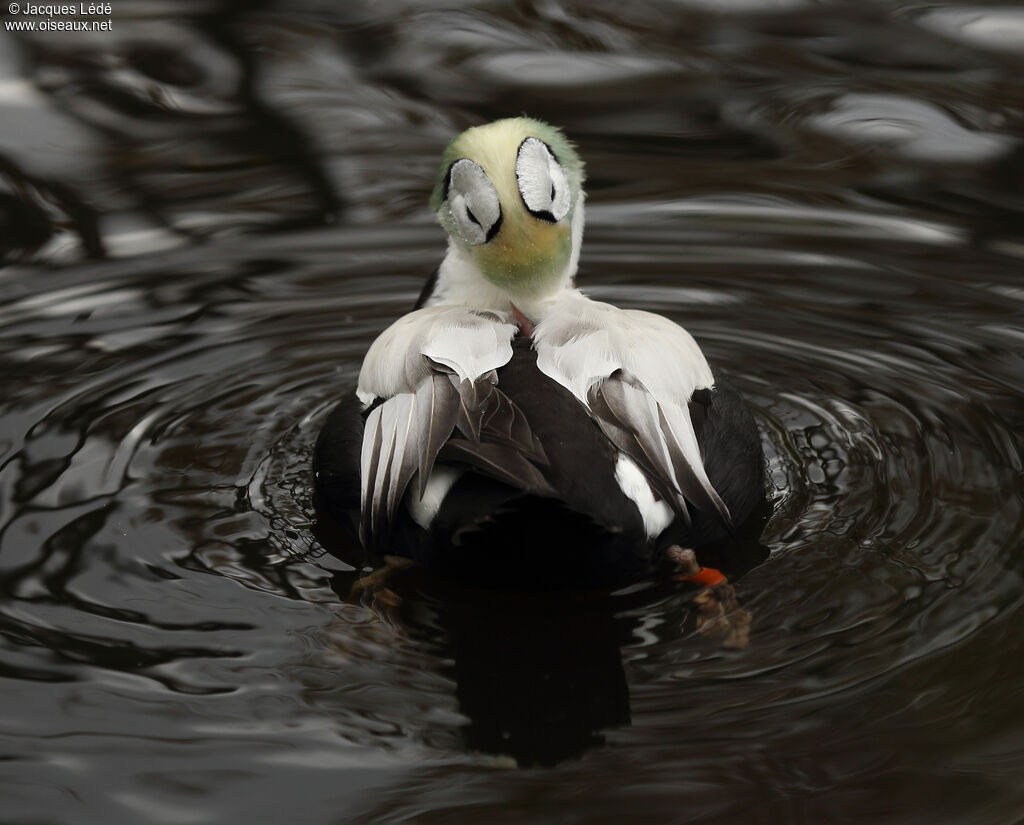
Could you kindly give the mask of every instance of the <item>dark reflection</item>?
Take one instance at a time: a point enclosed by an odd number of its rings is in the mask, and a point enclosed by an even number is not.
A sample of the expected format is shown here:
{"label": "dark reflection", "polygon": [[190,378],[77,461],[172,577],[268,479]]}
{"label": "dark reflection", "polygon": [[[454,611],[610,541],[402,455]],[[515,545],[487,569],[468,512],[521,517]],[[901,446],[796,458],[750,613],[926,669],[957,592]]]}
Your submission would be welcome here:
{"label": "dark reflection", "polygon": [[[970,232],[972,242],[981,247],[993,242],[1021,236],[1024,230],[1024,139],[1003,154],[968,171],[962,169],[946,171],[924,170],[919,174],[881,174],[862,189],[867,193],[891,201],[921,208],[937,209],[944,213],[956,215]],[[1016,125],[1016,132],[1024,134],[1024,119]]]}
{"label": "dark reflection", "polygon": [[[364,601],[383,617],[396,622],[433,656],[450,663],[441,669],[454,680],[459,712],[469,719],[460,729],[460,748],[513,759],[517,767],[550,766],[582,756],[587,750],[605,745],[607,730],[630,725],[630,695],[622,660],[623,646],[633,643],[646,614],[655,604],[668,602],[678,638],[694,637],[696,612],[689,602],[701,588],[676,582],[669,564],[664,564],[653,577],[615,594],[607,591],[515,592],[476,589],[458,584],[449,577],[432,576],[415,566],[398,570],[376,583],[377,592],[362,590],[359,569],[364,563],[381,565],[381,560],[365,557],[351,532],[320,510],[316,527],[318,538],[329,551],[355,565],[356,570],[335,576],[331,584],[342,599]],[[724,564],[734,582],[768,557],[768,549],[756,540],[770,509],[766,506],[743,529],[735,542],[701,551],[704,563]],[[546,574],[542,564],[532,572],[538,580]]]}
{"label": "dark reflection", "polygon": [[19,168],[15,160],[0,155],[0,254],[0,264],[13,252],[34,252],[62,228],[70,228],[77,236],[85,256],[92,258],[102,257],[105,251],[96,215],[75,190],[64,181],[31,174]]}
{"label": "dark reflection", "polygon": [[517,600],[469,603],[448,602],[439,609],[439,619],[454,660],[451,671],[461,712],[471,720],[462,730],[466,749],[513,757],[519,766],[550,766],[604,743],[603,730],[630,722],[629,694],[621,660],[620,646],[626,626],[614,617],[614,604],[603,598],[592,604],[569,597],[558,600],[523,597]]}
{"label": "dark reflection", "polygon": [[51,235],[47,216],[42,209],[28,201],[7,193],[0,193],[0,255],[5,256],[16,250],[30,250],[43,244]]}
{"label": "dark reflection", "polygon": [[[87,197],[75,189],[83,183],[33,175],[18,166],[17,158],[0,159],[0,177],[28,182],[48,200],[52,232],[75,228],[86,256],[101,257],[108,248],[98,229],[105,217],[116,215],[119,223],[145,222],[186,237],[203,238],[218,230],[252,224],[281,230],[333,222],[339,218],[343,204],[338,189],[308,131],[284,111],[268,102],[262,45],[247,38],[241,28],[245,20],[260,13],[260,3],[217,6],[185,21],[162,20],[151,26],[123,26],[119,33],[100,41],[34,40],[30,64],[33,79],[61,111],[61,127],[67,130],[70,118],[103,147],[99,159],[113,172],[114,186],[100,188],[103,197]],[[33,198],[22,182],[19,194]]]}
{"label": "dark reflection", "polygon": [[[454,680],[458,712],[469,720],[457,726],[460,750],[511,758],[518,767],[549,766],[580,757],[585,751],[604,744],[604,731],[630,723],[629,692],[622,663],[621,644],[628,639],[635,619],[618,617],[625,603],[603,594],[523,595],[485,593],[462,589],[415,571],[402,573],[391,584],[402,604],[395,610],[381,597],[374,609],[398,621],[423,649],[447,664],[440,671]],[[352,576],[336,578],[336,588],[348,598]]]}
{"label": "dark reflection", "polygon": [[255,142],[254,148],[276,166],[289,170],[303,181],[310,195],[312,215],[300,215],[293,219],[299,226],[310,220],[328,222],[338,219],[341,201],[327,173],[318,157],[313,140],[285,115],[264,101],[261,93],[258,51],[247,44],[238,24],[239,13],[250,13],[265,4],[261,2],[241,2],[236,5],[228,3],[219,11],[208,16],[205,21],[206,34],[231,57],[241,72],[237,95],[243,111],[243,123],[239,132],[227,133],[225,142],[232,145]]}

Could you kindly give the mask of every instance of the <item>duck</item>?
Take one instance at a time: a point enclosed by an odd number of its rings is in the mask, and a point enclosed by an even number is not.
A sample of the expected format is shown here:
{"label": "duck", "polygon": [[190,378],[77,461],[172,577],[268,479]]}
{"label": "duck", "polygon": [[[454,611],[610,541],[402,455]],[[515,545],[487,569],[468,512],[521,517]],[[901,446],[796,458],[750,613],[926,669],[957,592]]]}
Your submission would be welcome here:
{"label": "duck", "polygon": [[317,506],[351,529],[368,552],[406,559],[433,572],[485,586],[541,589],[622,587],[648,574],[669,553],[727,544],[764,503],[766,472],[759,432],[749,407],[724,374],[713,372],[697,341],[681,326],[662,315],[594,300],[575,286],[584,230],[584,166],[573,144],[559,128],[524,115],[466,129],[444,149],[429,204],[447,235],[447,251],[411,310],[382,331],[366,352],[357,382],[329,412],[312,452]]}

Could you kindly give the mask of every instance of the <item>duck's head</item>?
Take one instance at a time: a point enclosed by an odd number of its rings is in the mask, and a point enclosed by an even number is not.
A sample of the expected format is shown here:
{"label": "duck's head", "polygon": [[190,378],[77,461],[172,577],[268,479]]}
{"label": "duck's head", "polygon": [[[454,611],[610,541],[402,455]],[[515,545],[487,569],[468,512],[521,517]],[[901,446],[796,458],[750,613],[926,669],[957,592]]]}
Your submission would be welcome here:
{"label": "duck's head", "polygon": [[469,254],[481,276],[521,305],[548,297],[568,285],[575,273],[582,233],[583,165],[573,147],[559,129],[533,119],[522,117],[496,121],[464,131],[445,149],[430,203],[453,242]]}

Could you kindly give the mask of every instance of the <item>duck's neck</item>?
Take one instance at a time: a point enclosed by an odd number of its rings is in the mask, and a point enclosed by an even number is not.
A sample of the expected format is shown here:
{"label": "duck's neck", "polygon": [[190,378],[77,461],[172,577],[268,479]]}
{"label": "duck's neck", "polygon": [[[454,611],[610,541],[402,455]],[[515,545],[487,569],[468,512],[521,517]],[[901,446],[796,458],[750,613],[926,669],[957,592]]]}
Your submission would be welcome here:
{"label": "duck's neck", "polygon": [[480,272],[469,251],[452,239],[449,239],[447,252],[439,267],[433,291],[425,302],[425,306],[456,305],[507,312],[511,312],[511,301],[504,291],[488,282]]}
{"label": "duck's neck", "polygon": [[572,216],[572,246],[569,260],[551,292],[542,296],[514,296],[489,282],[480,271],[470,252],[455,240],[449,239],[448,250],[438,270],[435,283],[430,294],[424,302],[424,306],[457,305],[504,312],[516,311],[534,321],[539,321],[547,304],[562,293],[575,288],[575,276],[578,266],[584,224],[582,193]]}

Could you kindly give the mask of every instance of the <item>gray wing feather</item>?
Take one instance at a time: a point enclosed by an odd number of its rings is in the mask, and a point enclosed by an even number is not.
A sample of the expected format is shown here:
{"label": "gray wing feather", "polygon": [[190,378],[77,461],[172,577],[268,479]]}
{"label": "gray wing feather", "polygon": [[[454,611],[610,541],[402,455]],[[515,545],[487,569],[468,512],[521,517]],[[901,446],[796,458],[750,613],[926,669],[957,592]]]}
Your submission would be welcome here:
{"label": "gray wing feather", "polygon": [[[398,393],[370,412],[367,418],[361,456],[362,500],[361,538],[368,547],[374,545],[386,523],[392,521],[414,475],[419,474],[419,493],[421,497],[438,454],[472,466],[493,477],[528,491],[548,495],[553,492],[536,464],[546,464],[546,458],[522,411],[495,386],[488,375],[476,382],[460,381],[455,374],[445,370],[431,373],[412,393]],[[457,428],[467,439],[450,439]]]}
{"label": "gray wing feather", "polygon": [[481,426],[488,439],[505,444],[536,463],[547,465],[548,459],[540,441],[534,434],[522,410],[504,393],[496,389],[489,394]]}
{"label": "gray wing feather", "polygon": [[448,376],[438,373],[432,373],[429,379],[421,384],[416,394],[416,432],[419,437],[418,444],[418,494],[422,498],[425,492],[429,474],[440,448],[453,431],[459,413],[460,403],[459,398]]}
{"label": "gray wing feather", "polygon": [[[538,466],[548,462],[522,411],[485,376],[476,382],[460,381],[456,375],[446,370],[430,374],[414,392],[397,394],[370,412],[366,422],[361,458],[362,498],[361,540],[372,547],[387,523],[392,521],[414,475],[419,474],[420,497],[438,455],[473,467],[492,477],[534,494],[555,495]],[[468,438],[451,438],[457,428]]]}
{"label": "gray wing feather", "polygon": [[[632,459],[644,474],[652,488],[661,498],[669,503],[680,517],[689,525],[690,521],[689,511],[680,502],[680,491],[676,486],[672,478],[671,467],[663,462],[653,462],[636,433],[629,423],[630,417],[614,397],[610,404],[603,391],[606,387],[613,396],[611,384],[619,379],[613,378],[591,389],[588,400],[592,414],[603,432],[616,447]],[[615,408],[620,410],[624,421],[620,420]]]}
{"label": "gray wing feather", "polygon": [[367,406],[377,399],[385,399],[367,414],[360,460],[361,486],[360,534],[365,546],[373,546],[396,515],[414,475],[419,475],[419,491],[422,499],[438,452],[457,428],[472,443],[479,443],[487,401],[497,382],[497,370],[513,356],[511,341],[517,327],[503,314],[457,306],[421,308],[396,321],[375,340],[367,354],[360,373],[357,395]]}
{"label": "gray wing feather", "polygon": [[460,439],[452,439],[445,444],[441,451],[441,456],[448,460],[460,461],[482,470],[487,475],[529,493],[553,497],[555,493],[540,470],[510,445],[485,441],[474,443]]}
{"label": "gray wing feather", "polygon": [[380,407],[381,415],[382,444],[370,502],[371,522],[371,532],[376,533],[381,523],[387,492],[390,485],[392,464],[395,451],[396,429],[398,421],[398,409],[402,395],[390,399]]}
{"label": "gray wing feather", "polygon": [[384,522],[392,519],[411,479],[419,465],[419,453],[417,447],[417,393],[399,393],[371,411],[367,419],[363,443],[361,467],[361,540],[367,545],[372,545]]}
{"label": "gray wing feather", "polygon": [[370,504],[371,493],[375,487],[382,446],[382,432],[381,427],[382,407],[378,406],[368,414],[364,429],[360,461],[361,467],[360,476],[361,480],[360,537],[365,544],[373,534],[372,518],[373,514]]}
{"label": "gray wing feather", "polygon": [[598,386],[592,393],[600,398],[613,418],[612,423],[632,434],[636,446],[627,452],[632,455],[639,448],[644,462],[669,484],[676,495],[680,493],[673,476],[671,459],[658,425],[657,405],[653,398],[640,387],[636,386],[617,373]]}
{"label": "gray wing feather", "polygon": [[450,380],[457,393],[458,402],[456,427],[469,439],[477,443],[480,439],[481,422],[483,411],[480,401],[480,390],[484,388],[479,383],[466,380],[460,381],[455,375],[451,373]]}
{"label": "gray wing feather", "polygon": [[714,514],[727,526],[732,526],[729,511],[711,484],[704,470],[688,410],[680,410],[677,414],[687,416],[686,422],[666,411],[644,388],[623,375],[620,371],[591,389],[588,395],[591,411],[609,440],[636,462],[652,486],[686,522],[690,522],[687,500],[700,510]]}
{"label": "gray wing feather", "polygon": [[[700,510],[718,515],[726,527],[731,527],[731,517],[728,509],[708,479],[700,456],[688,410],[681,411],[688,419],[684,422],[677,422],[677,426],[673,427],[663,407],[659,403],[658,408],[659,423],[671,459],[676,481],[683,496],[690,501]],[[689,433],[682,432],[682,427],[689,427]]]}
{"label": "gray wing feather", "polygon": [[406,488],[419,465],[416,444],[419,434],[415,426],[415,411],[420,400],[418,391],[416,394],[402,394],[395,397],[398,402],[396,414],[395,443],[391,464],[390,476],[387,495],[387,517],[389,521],[393,519]]}

